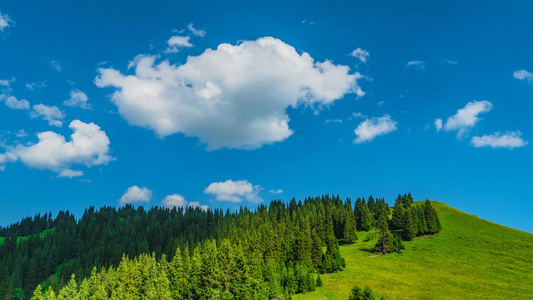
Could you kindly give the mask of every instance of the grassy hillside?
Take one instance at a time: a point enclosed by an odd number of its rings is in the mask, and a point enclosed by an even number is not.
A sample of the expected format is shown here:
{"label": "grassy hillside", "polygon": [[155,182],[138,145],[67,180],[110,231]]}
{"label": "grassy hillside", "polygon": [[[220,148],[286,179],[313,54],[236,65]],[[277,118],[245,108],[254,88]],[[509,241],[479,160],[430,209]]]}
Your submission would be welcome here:
{"label": "grassy hillside", "polygon": [[354,284],[371,286],[378,297],[383,296],[388,299],[533,299],[533,235],[483,220],[473,215],[470,215],[438,202],[432,202],[439,215],[443,228],[442,232],[435,236],[418,238],[411,242],[405,242],[406,249],[403,253],[377,256],[369,251],[376,241],[367,239],[367,234],[360,232],[358,244],[341,247],[341,253],[346,260],[347,266],[344,272],[322,275],[324,286],[311,293],[296,295],[293,299],[347,299],[350,290]]}

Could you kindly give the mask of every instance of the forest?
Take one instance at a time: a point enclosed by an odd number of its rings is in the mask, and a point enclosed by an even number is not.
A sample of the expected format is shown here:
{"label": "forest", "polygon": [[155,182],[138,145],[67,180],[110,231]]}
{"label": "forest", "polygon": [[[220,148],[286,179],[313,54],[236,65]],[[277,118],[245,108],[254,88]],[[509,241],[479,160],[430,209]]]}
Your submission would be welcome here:
{"label": "forest", "polygon": [[343,271],[345,263],[339,252],[339,244],[351,244],[357,240],[357,231],[377,230],[379,237],[374,251],[384,254],[403,250],[402,240],[409,240],[417,236],[436,233],[442,230],[437,214],[429,202],[414,204],[410,193],[398,196],[392,209],[384,199],[358,198],[353,206],[350,198],[343,200],[338,196],[307,197],[302,201],[291,200],[287,203],[277,200],[252,210],[242,206],[236,213],[232,211],[153,207],[149,209],[127,205],[117,209],[112,207],[88,208],[78,221],[69,211],[62,211],[53,219],[51,213],[24,219],[0,230],[0,236],[5,237],[0,249],[0,297],[7,299],[262,299],[290,298],[293,294],[311,291],[321,284],[320,274]]}

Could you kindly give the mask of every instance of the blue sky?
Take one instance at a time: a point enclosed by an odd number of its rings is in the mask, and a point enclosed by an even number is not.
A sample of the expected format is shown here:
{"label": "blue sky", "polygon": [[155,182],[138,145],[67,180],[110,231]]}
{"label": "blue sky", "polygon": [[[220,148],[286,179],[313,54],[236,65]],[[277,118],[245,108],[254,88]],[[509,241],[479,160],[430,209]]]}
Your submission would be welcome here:
{"label": "blue sky", "polygon": [[381,1],[292,1],[276,3],[269,1],[151,1],[1,1],[0,12],[0,225],[7,225],[29,215],[68,209],[79,217],[88,206],[149,205],[177,205],[235,209],[242,205],[253,207],[262,202],[332,193],[345,197],[384,197],[392,204],[398,193],[411,192],[416,200],[434,199],[491,221],[533,233],[531,183],[533,179],[532,139],[533,85],[533,28],[530,21],[533,5],[530,1],[499,2],[451,1],[444,3]]}

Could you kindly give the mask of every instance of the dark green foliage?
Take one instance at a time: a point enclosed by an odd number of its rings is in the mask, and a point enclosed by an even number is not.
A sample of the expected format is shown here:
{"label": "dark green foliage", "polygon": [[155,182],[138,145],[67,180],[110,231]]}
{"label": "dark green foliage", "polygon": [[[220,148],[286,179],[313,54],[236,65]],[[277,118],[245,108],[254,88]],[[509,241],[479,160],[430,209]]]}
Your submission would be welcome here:
{"label": "dark green foliage", "polygon": [[424,213],[426,218],[426,222],[429,235],[430,234],[439,233],[442,228],[437,214],[435,209],[431,206],[430,200],[426,200],[423,206],[424,208]]}
{"label": "dark green foliage", "polygon": [[352,289],[348,298],[348,300],[374,300],[375,298],[374,294],[371,288],[367,286],[363,289],[359,287],[356,284]]}
{"label": "dark green foliage", "polygon": [[367,231],[371,230],[372,226],[372,217],[369,210],[365,200],[363,197],[362,201],[359,197],[359,199],[357,199],[354,211],[356,219],[358,229],[363,231]]}
{"label": "dark green foliage", "polygon": [[319,274],[316,280],[316,287],[322,287],[323,283],[321,279],[320,274]]}
{"label": "dark green foliage", "polygon": [[394,229],[400,229],[404,227],[403,224],[404,208],[401,197],[400,197],[396,199],[395,204],[393,208],[393,212],[391,222],[391,227]]}

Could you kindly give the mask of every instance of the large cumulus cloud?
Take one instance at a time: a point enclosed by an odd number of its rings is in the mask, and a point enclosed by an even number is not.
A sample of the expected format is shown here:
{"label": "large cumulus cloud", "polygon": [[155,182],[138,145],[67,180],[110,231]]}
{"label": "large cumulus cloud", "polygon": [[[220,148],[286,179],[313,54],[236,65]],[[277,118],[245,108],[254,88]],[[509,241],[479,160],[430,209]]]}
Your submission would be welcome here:
{"label": "large cumulus cloud", "polygon": [[271,36],[252,41],[246,41],[237,45],[221,44],[215,50],[209,49],[197,56],[189,56],[183,65],[173,65],[167,60],[156,62],[156,56],[139,55],[128,66],[135,69],[135,75],[126,75],[113,68],[100,68],[94,83],[100,87],[112,87],[116,89],[111,100],[117,105],[119,112],[129,124],[152,129],[160,138],[180,132],[188,136],[194,136],[207,145],[208,150],[228,148],[254,149],[266,144],[281,141],[289,137],[293,132],[289,127],[289,118],[285,111],[289,106],[308,105],[327,105],[349,93],[364,94],[356,82],[362,76],[358,73],[350,73],[349,67],[335,64],[329,61],[317,62],[307,53],[300,54],[291,46]]}

